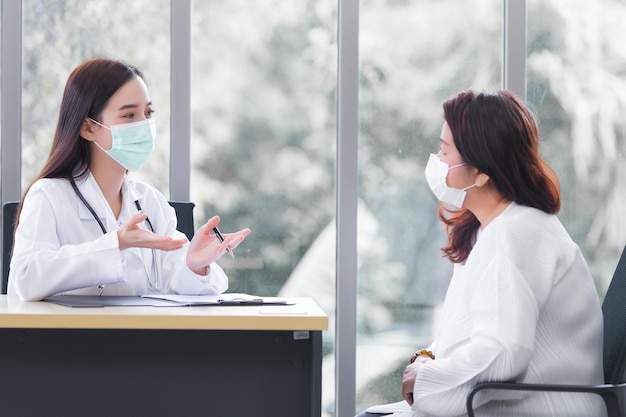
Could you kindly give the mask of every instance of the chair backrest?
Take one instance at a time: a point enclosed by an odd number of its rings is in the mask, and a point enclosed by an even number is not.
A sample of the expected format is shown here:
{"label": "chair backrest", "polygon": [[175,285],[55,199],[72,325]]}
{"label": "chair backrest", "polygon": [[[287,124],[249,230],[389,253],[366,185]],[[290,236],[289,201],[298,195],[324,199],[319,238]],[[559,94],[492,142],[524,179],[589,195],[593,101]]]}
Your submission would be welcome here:
{"label": "chair backrest", "polygon": [[13,246],[14,232],[14,227],[17,209],[19,202],[5,202],[2,208],[2,232],[3,236],[2,243],[2,282],[0,290],[1,295],[7,293],[9,269],[11,252]]}
{"label": "chair backrest", "polygon": [[626,248],[624,248],[606,294],[602,305],[602,309],[604,318],[604,368],[605,382],[611,384],[616,384],[624,382],[624,375],[626,368]]}
{"label": "chair backrest", "polygon": [[196,205],[192,202],[170,201],[169,200],[169,204],[175,209],[177,218],[177,230],[185,234],[190,241],[193,238],[195,230],[194,227],[194,223],[193,210]]}
{"label": "chair backrest", "polygon": [[[2,210],[2,281],[0,291],[1,294],[6,294],[8,289],[8,281],[11,252],[13,246],[14,234],[14,227],[17,210],[19,202],[8,202],[3,205]],[[195,204],[191,202],[185,202],[169,201],[170,205],[175,209],[177,218],[177,229],[186,235],[190,241],[195,233],[193,211]]]}

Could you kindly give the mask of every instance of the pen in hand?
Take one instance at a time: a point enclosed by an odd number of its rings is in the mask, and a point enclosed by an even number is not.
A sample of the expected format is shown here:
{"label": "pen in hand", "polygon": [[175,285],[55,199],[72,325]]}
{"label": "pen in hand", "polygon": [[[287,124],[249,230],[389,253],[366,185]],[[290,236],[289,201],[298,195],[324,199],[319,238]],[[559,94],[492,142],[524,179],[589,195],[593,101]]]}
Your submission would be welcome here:
{"label": "pen in hand", "polygon": [[[221,233],[217,227],[214,227],[213,230],[214,233],[220,242],[224,242],[224,238]],[[226,250],[230,255],[233,259],[234,258],[234,254],[230,247],[228,245],[226,249]]]}

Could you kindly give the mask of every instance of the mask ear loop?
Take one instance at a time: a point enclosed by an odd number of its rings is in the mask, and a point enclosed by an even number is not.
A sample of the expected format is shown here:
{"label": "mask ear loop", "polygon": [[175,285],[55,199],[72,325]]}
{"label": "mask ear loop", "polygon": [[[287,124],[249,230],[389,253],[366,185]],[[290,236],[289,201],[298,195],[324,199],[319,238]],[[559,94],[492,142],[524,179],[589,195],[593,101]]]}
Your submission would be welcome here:
{"label": "mask ear loop", "polygon": [[90,117],[88,117],[89,120],[96,124],[109,130],[110,132],[111,130],[111,128],[106,126],[101,123]]}
{"label": "mask ear loop", "polygon": [[458,164],[451,167],[448,167],[448,170],[450,170],[458,167],[467,165],[467,163],[465,162]]}
{"label": "mask ear loop", "polygon": [[[474,182],[475,183],[461,189],[461,191],[467,191],[467,190],[477,186],[478,185]],[[448,168],[448,170],[462,166],[468,165],[468,164],[464,162],[460,164],[458,164]]]}
{"label": "mask ear loop", "polygon": [[[446,165],[448,165],[448,170],[449,170],[462,166],[469,165],[465,162],[463,162],[461,163],[450,167],[447,163]],[[441,159],[441,155],[443,152],[441,149],[436,155],[438,159],[442,162]]]}
{"label": "mask ear loop", "polygon": [[[89,120],[98,125],[102,127],[111,131],[111,128],[108,127],[95,120],[90,117],[88,117]],[[106,153],[107,153],[107,150],[106,150],[94,140],[91,142],[93,143],[101,150]]]}

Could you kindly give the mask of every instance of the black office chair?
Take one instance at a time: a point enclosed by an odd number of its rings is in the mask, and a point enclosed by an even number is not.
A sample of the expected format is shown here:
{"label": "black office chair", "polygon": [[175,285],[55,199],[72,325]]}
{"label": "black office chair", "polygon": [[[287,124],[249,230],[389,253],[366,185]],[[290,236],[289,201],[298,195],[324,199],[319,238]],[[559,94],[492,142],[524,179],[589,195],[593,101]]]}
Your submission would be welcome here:
{"label": "black office chair", "polygon": [[626,416],[626,380],[625,376],[626,364],[626,247],[621,256],[606,294],[602,306],[604,321],[604,345],[603,360],[605,380],[605,384],[595,385],[533,384],[497,382],[480,383],[471,388],[468,393],[466,406],[468,417],[474,417],[473,400],[478,392],[486,389],[495,390],[509,390],[547,392],[566,392],[593,393],[601,396],[605,403],[609,417],[621,417]]}
{"label": "black office chair", "polygon": [[3,235],[2,244],[2,275],[1,294],[6,294],[7,290],[10,260],[13,243],[15,219],[19,202],[7,202],[3,204],[2,211],[2,231]]}
{"label": "black office chair", "polygon": [[[8,281],[11,252],[13,246],[15,218],[17,213],[17,209],[19,202],[8,202],[3,204],[2,213],[3,228],[2,251],[2,275],[1,294],[6,294],[8,289]],[[190,202],[169,201],[170,205],[175,209],[177,218],[177,229],[186,235],[190,241],[195,233],[193,211],[195,204]]]}
{"label": "black office chair", "polygon": [[177,230],[184,233],[190,241],[193,237],[195,232],[194,223],[193,210],[196,205],[192,202],[170,201],[169,200],[169,204],[175,209],[177,218]]}

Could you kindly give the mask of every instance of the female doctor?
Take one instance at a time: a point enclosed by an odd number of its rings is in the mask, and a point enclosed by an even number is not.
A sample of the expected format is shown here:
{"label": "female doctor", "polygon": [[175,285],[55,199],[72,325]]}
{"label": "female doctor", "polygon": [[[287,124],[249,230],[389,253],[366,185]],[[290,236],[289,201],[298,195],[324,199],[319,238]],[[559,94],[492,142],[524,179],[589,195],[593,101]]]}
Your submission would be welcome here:
{"label": "female doctor", "polygon": [[40,300],[58,293],[89,295],[137,295],[151,293],[210,294],[221,293],[228,288],[228,280],[223,270],[215,263],[226,251],[235,249],[251,231],[247,228],[237,232],[223,235],[223,243],[211,233],[219,223],[219,217],[213,217],[198,230],[190,242],[176,229],[176,213],[163,195],[153,187],[128,178],[127,170],[140,170],[152,153],[155,135],[154,111],[142,73],[136,68],[123,62],[107,59],[93,59],[82,63],[72,72],[65,86],[57,127],[49,157],[44,167],[25,193],[20,203],[9,277],[8,293],[24,300]]}

